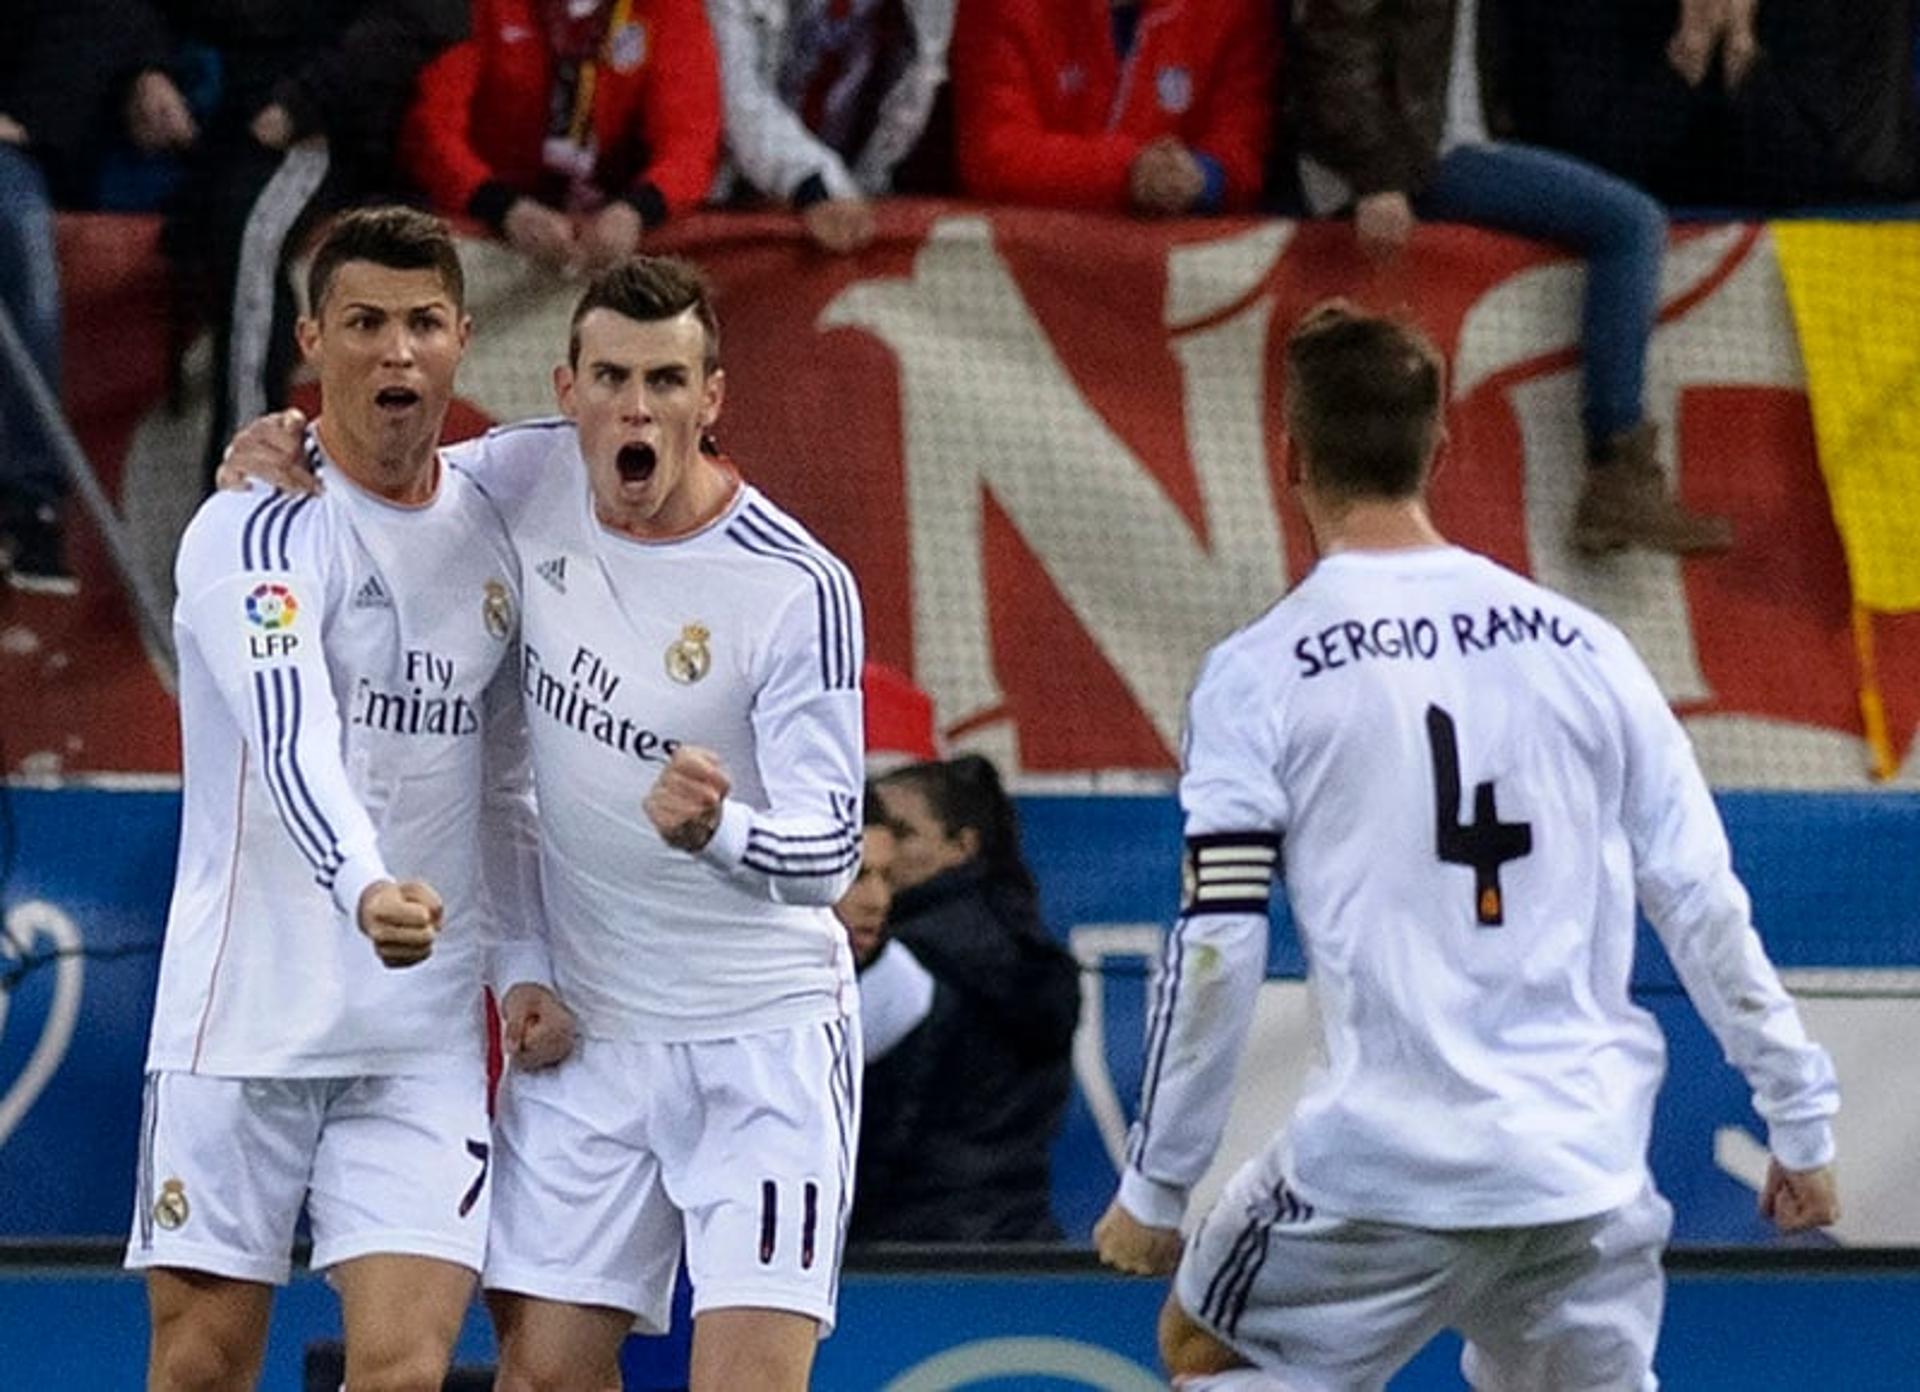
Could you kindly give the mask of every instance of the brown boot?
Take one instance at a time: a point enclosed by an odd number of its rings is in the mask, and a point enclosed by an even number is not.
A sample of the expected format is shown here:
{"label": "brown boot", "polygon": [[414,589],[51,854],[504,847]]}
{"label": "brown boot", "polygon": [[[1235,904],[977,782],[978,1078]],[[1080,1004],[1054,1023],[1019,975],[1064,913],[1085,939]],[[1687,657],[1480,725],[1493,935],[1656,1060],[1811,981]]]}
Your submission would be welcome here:
{"label": "brown boot", "polygon": [[1726,519],[1689,512],[1676,498],[1655,456],[1656,426],[1644,423],[1610,439],[1589,466],[1585,488],[1576,509],[1572,535],[1574,547],[1586,556],[1597,556],[1634,546],[1681,555],[1720,552],[1732,547],[1732,526]]}

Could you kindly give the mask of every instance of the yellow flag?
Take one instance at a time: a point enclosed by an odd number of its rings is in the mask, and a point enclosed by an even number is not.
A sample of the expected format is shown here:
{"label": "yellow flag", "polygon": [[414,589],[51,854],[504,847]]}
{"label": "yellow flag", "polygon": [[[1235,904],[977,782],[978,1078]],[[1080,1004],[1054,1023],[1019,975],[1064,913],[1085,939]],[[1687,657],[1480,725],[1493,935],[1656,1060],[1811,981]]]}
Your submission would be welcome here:
{"label": "yellow flag", "polygon": [[1856,605],[1881,612],[1920,611],[1920,222],[1776,222],[1772,231],[1804,359],[1820,462],[1849,567]]}

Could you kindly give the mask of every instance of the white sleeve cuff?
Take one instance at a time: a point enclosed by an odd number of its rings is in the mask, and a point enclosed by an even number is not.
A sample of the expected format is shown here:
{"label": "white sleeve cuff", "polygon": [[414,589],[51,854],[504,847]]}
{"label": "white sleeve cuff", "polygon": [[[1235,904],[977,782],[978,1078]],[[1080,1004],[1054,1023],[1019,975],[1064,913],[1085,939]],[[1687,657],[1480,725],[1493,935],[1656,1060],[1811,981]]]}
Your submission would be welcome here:
{"label": "white sleeve cuff", "polygon": [[721,818],[711,838],[696,855],[725,873],[737,870],[743,862],[752,826],[752,813],[748,807],[729,798],[723,800]]}
{"label": "white sleeve cuff", "polygon": [[1153,1227],[1178,1229],[1184,1218],[1189,1192],[1187,1188],[1160,1182],[1149,1178],[1130,1166],[1122,1172],[1118,1192],[1118,1201],[1131,1216],[1142,1223]]}
{"label": "white sleeve cuff", "polygon": [[378,855],[350,858],[338,868],[333,885],[334,900],[355,931],[359,930],[358,909],[365,891],[377,882],[393,879]]}
{"label": "white sleeve cuff", "polygon": [[1769,1150],[1782,1166],[1790,1170],[1803,1171],[1820,1168],[1832,1162],[1836,1152],[1830,1121],[1824,1118],[1816,1118],[1811,1120],[1769,1123]]}
{"label": "white sleeve cuff", "polygon": [[553,984],[550,958],[544,944],[537,941],[515,941],[494,946],[490,953],[489,979],[496,996],[502,999],[515,984],[530,983],[552,990]]}

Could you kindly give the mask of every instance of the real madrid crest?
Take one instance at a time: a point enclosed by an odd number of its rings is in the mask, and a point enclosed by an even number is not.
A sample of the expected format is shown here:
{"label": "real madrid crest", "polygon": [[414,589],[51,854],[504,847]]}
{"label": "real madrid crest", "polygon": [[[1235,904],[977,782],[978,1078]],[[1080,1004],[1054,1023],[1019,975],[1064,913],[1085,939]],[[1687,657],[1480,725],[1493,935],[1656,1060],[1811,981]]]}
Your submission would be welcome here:
{"label": "real madrid crest", "polygon": [[698,622],[684,625],[679,639],[668,647],[665,654],[665,668],[669,677],[677,683],[689,685],[699,681],[710,671],[712,658],[709,646],[710,631]]}
{"label": "real madrid crest", "polygon": [[184,1181],[176,1177],[170,1177],[162,1182],[160,1194],[154,1202],[153,1219],[161,1228],[171,1231],[181,1228],[189,1219],[190,1209],[185,1190]]}
{"label": "real madrid crest", "polygon": [[504,642],[510,638],[514,628],[514,617],[512,601],[507,586],[499,579],[489,579],[484,584],[482,615],[487,632],[496,639]]}

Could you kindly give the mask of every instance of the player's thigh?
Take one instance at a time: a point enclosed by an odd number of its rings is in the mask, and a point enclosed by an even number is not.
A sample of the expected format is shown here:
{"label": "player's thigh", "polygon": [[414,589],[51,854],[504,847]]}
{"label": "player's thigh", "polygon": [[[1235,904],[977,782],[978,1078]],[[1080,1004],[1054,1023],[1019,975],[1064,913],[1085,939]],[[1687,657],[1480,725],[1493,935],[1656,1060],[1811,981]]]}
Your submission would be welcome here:
{"label": "player's thigh", "polygon": [[686,1217],[688,1262],[697,1315],[728,1308],[788,1311],[832,1327],[851,1192],[858,1109],[859,1047],[855,1023],[838,1020],[676,1047],[676,1086],[693,1094],[679,1103],[663,1097],[654,1108],[667,1190]]}
{"label": "player's thigh", "polygon": [[1236,1174],[1189,1244],[1175,1278],[1174,1295],[1185,1315],[1252,1364],[1284,1376],[1291,1387],[1355,1392],[1383,1387],[1391,1374],[1449,1321],[1463,1255],[1459,1241],[1446,1233],[1352,1220],[1318,1212],[1290,1191],[1271,1154],[1256,1158]]}
{"label": "player's thigh", "polygon": [[1664,1305],[1665,1281],[1661,1257],[1671,1230],[1672,1208],[1650,1187],[1633,1201],[1597,1218],[1536,1230],[1487,1292],[1464,1309],[1458,1324],[1467,1341],[1461,1367],[1471,1385],[1486,1392],[1517,1392],[1546,1386],[1565,1392],[1654,1388],[1653,1359]]}
{"label": "player's thigh", "polygon": [[729,1392],[733,1389],[753,1388],[763,1392],[805,1392],[819,1337],[819,1324],[814,1318],[785,1310],[732,1307],[707,1310],[696,1317],[691,1362],[691,1392]]}
{"label": "player's thigh", "polygon": [[670,1316],[672,1291],[683,1241],[682,1216],[664,1189],[661,1166],[645,1126],[654,1095],[666,1087],[664,1046],[584,1038],[569,1059],[550,1069],[524,1071],[510,1068],[502,1082],[495,1124],[495,1169],[492,1223],[483,1282],[489,1291],[506,1291],[555,1303],[624,1309],[648,1332],[665,1332]]}
{"label": "player's thigh", "polygon": [[496,1392],[617,1392],[620,1386],[619,1351],[634,1321],[629,1310],[548,1300],[511,1291],[489,1290],[487,1302],[499,1342],[500,1362]]}
{"label": "player's thigh", "polygon": [[312,1267],[322,1271],[368,1255],[404,1255],[430,1258],[479,1272],[486,1251],[492,1157],[484,1075],[478,1067],[430,1074],[367,1077],[340,1082],[331,1093],[313,1164],[308,1204],[313,1236]]}
{"label": "player's thigh", "polygon": [[257,1381],[264,1356],[273,1292],[270,1285],[175,1268],[153,1267],[146,1270],[151,1329],[149,1392],[170,1392],[211,1387],[250,1387]]}
{"label": "player's thigh", "polygon": [[146,1078],[132,1230],[126,1260],[131,1269],[172,1268],[267,1285],[284,1284],[289,1273],[291,1248],[324,1115],[326,1080],[225,1078],[157,1071]]}
{"label": "player's thigh", "polygon": [[339,1263],[327,1273],[341,1299],[346,1347],[346,1387],[440,1388],[477,1278],[474,1269],[431,1257],[376,1253]]}

